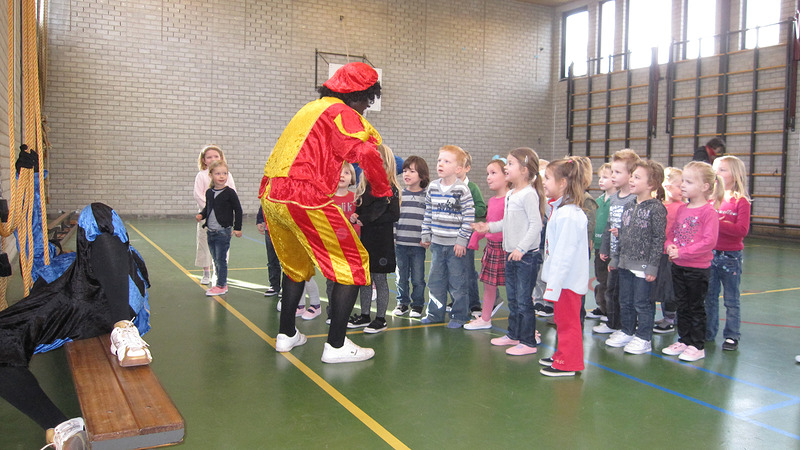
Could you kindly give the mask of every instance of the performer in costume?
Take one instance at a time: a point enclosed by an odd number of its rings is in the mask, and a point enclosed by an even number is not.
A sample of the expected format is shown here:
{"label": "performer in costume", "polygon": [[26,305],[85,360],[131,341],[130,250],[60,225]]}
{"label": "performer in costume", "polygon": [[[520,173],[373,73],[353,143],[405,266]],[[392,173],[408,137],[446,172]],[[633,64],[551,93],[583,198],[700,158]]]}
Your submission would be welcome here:
{"label": "performer in costume", "polygon": [[103,203],[93,203],[82,211],[78,221],[77,252],[59,255],[58,259],[73,259],[62,274],[44,270],[28,296],[0,313],[0,396],[35,421],[47,431],[47,440],[59,448],[68,443],[78,445],[68,448],[80,448],[86,437],[82,418],[68,419],[43,391],[28,367],[33,354],[59,347],[68,341],[94,337],[111,332],[111,352],[116,354],[122,366],[143,365],[151,361],[150,351],[140,335],[149,330],[148,275],[146,267],[138,252],[131,246],[123,223],[115,211]]}
{"label": "performer in costume", "polygon": [[367,360],[375,354],[372,349],[362,348],[346,338],[347,321],[355,302],[359,286],[370,284],[368,255],[348,220],[333,202],[344,161],[359,163],[372,187],[374,196],[390,198],[392,194],[377,146],[381,141],[380,135],[362,115],[366,109],[381,93],[377,72],[368,64],[357,62],[344,65],[319,89],[320,98],[307,104],[295,115],[281,135],[266,164],[260,197],[275,249],[284,271],[282,306],[279,333],[276,340],[276,351],[285,352],[306,342],[306,337],[295,328],[295,312],[303,291],[304,282],[314,276],[315,265],[324,276],[335,283],[330,298],[331,322],[322,357],[322,362],[333,363]]}

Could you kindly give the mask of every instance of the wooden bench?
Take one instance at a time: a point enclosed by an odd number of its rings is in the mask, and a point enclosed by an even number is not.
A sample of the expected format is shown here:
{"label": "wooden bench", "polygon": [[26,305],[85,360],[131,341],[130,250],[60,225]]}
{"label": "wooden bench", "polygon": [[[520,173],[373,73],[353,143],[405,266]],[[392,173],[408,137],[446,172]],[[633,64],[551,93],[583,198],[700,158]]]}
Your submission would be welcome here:
{"label": "wooden bench", "polygon": [[184,436],[184,420],[149,366],[143,366],[124,368],[119,366],[115,356],[109,352],[109,335],[66,343],[66,350],[83,416],[93,450],[150,448],[181,443]]}

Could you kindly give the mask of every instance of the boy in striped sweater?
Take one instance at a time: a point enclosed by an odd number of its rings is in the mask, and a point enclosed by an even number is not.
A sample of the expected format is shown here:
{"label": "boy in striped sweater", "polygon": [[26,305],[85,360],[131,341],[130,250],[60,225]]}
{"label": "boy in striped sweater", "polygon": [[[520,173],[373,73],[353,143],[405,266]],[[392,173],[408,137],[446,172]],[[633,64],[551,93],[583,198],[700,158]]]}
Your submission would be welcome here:
{"label": "boy in striped sweater", "polygon": [[466,248],[472,231],[470,226],[474,221],[474,206],[472,196],[468,186],[459,179],[465,168],[467,157],[466,152],[458,146],[446,145],[440,149],[437,161],[437,173],[440,178],[430,183],[425,201],[425,214],[422,225],[421,245],[426,248],[430,248],[432,255],[431,268],[428,279],[429,297],[427,316],[422,319],[422,323],[444,323],[448,290],[454,299],[448,328],[460,328],[469,320],[468,271],[472,262],[474,271],[474,263],[466,257]]}

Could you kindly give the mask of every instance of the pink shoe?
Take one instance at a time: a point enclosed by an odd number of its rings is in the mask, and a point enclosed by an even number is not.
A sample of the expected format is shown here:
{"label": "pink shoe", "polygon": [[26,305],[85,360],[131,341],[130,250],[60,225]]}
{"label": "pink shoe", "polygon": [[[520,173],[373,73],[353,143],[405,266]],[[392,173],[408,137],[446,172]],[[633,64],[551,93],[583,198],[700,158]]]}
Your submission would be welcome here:
{"label": "pink shoe", "polygon": [[674,356],[680,355],[689,347],[685,344],[680,342],[676,342],[670,346],[666,348],[662,349],[662,353],[667,355]]}
{"label": "pink shoe", "polygon": [[305,311],[305,310],[304,306],[298,306],[297,310],[296,308],[296,312],[295,316],[298,317],[302,317]]}
{"label": "pink shoe", "polygon": [[206,296],[210,296],[223,295],[227,293],[228,291],[227,285],[222,287],[216,286],[215,286],[211,288],[206,291]]}
{"label": "pink shoe", "polygon": [[537,354],[537,347],[531,347],[527,345],[521,343],[507,349],[505,354],[516,356],[520,356],[533,354]]}
{"label": "pink shoe", "polygon": [[514,346],[520,343],[518,342],[520,341],[511,339],[507,336],[503,336],[503,337],[498,338],[494,338],[489,342],[493,345],[498,346]]}
{"label": "pink shoe", "polygon": [[321,305],[312,305],[302,313],[302,319],[307,320],[312,320],[321,314]]}
{"label": "pink shoe", "polygon": [[693,346],[689,346],[679,355],[679,359],[684,361],[693,362],[704,358],[705,354],[704,349],[698,349]]}

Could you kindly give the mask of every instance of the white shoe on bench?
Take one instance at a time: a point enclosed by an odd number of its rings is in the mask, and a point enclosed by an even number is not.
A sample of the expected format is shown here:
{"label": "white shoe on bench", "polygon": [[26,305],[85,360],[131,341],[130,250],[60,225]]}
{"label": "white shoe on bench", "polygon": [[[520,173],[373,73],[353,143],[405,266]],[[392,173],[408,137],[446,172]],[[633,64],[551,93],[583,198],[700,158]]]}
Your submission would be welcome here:
{"label": "white shoe on bench", "polygon": [[66,420],[53,429],[53,434],[52,443],[45,447],[53,446],[57,450],[81,450],[89,448],[89,443],[84,421],[81,417]]}
{"label": "white shoe on bench", "polygon": [[110,350],[112,354],[116,355],[121,367],[130,367],[150,364],[153,360],[147,344],[140,336],[138,330],[132,322],[128,320],[124,320],[116,323],[110,337],[111,343]]}

